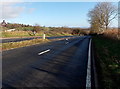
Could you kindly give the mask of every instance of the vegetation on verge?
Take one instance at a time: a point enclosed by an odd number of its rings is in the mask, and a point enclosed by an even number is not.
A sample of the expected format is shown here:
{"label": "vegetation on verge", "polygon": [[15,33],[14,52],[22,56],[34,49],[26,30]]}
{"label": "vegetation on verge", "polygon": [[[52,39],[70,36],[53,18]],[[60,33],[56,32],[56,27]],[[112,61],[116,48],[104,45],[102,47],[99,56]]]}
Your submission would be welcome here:
{"label": "vegetation on verge", "polygon": [[116,39],[112,39],[108,37],[100,36],[97,36],[93,37],[93,42],[95,46],[95,50],[96,50],[95,52],[96,56],[96,60],[99,65],[99,68],[97,70],[99,71],[98,75],[98,79],[101,84],[100,87],[102,87],[102,89],[119,89],[120,87],[120,83],[119,85],[120,81],[120,50],[119,52],[120,48],[120,40]]}
{"label": "vegetation on verge", "polygon": [[49,42],[51,41],[47,39],[43,40],[44,39],[34,39],[32,40],[22,41],[18,42],[14,42],[4,43],[0,43],[2,44],[1,47],[2,45],[2,50],[7,50],[12,48],[16,48],[28,46],[36,44],[44,43]]}
{"label": "vegetation on verge", "polygon": [[[23,41],[18,42],[14,42],[2,43],[0,45],[0,50],[8,50],[13,48],[17,48],[21,47],[30,46],[32,45],[45,43],[55,41],[67,39],[65,38],[50,39],[49,40],[47,39],[41,39],[35,38],[37,39]],[[73,38],[75,37],[66,37],[69,39]]]}

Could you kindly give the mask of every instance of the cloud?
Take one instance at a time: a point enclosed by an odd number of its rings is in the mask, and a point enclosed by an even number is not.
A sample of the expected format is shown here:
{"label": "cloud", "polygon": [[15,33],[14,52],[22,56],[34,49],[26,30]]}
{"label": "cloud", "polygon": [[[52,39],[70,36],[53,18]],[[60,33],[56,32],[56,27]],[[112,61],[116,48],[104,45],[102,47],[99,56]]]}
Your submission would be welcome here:
{"label": "cloud", "polygon": [[17,17],[21,14],[24,9],[23,7],[16,7],[16,8],[9,6],[5,7],[4,8],[3,6],[2,11],[0,14],[2,15],[2,19],[16,18]]}
{"label": "cloud", "polygon": [[27,0],[0,0],[0,2],[5,3],[9,3],[12,2],[10,3],[19,2],[23,2]]}
{"label": "cloud", "polygon": [[21,2],[2,2],[0,5],[0,13],[1,17],[0,18],[2,19],[6,19],[15,18],[19,16],[24,10],[26,8],[17,6],[14,5]]}

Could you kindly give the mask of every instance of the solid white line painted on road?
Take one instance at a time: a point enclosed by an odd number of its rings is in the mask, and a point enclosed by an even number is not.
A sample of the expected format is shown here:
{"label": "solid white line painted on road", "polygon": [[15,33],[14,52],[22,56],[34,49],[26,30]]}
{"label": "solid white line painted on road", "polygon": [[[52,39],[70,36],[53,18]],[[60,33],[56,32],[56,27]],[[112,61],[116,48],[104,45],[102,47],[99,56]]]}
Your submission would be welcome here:
{"label": "solid white line painted on road", "polygon": [[50,49],[46,50],[42,52],[38,53],[38,55],[41,55],[50,51]]}
{"label": "solid white line painted on road", "polygon": [[86,83],[86,89],[89,89],[87,88],[91,89],[91,40],[90,38],[89,46],[88,55],[88,59],[87,70]]}

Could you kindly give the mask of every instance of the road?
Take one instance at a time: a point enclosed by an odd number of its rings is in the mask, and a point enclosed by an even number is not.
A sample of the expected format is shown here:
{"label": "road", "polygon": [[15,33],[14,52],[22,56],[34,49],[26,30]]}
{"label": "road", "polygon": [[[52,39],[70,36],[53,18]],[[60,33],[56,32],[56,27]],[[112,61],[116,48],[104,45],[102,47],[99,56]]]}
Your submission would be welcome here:
{"label": "road", "polygon": [[35,45],[26,47],[18,48],[6,51],[3,51],[2,56],[3,57],[2,66],[3,70],[2,75],[2,86],[5,87],[13,87],[11,88],[18,87],[44,87],[42,88],[48,87],[52,87],[50,88],[57,87],[66,87],[71,88],[78,87],[84,89],[86,88],[86,82],[87,68],[88,56],[88,52],[89,46],[90,36],[82,36],[84,37],[80,37],[69,39],[68,41],[64,40],[56,41],[45,44],[40,45],[40,44]]}
{"label": "road", "polygon": [[[26,40],[30,40],[38,38],[43,38],[41,37],[26,37],[24,38],[10,38],[2,39],[2,41],[0,41],[0,43],[15,42],[24,41]],[[56,37],[45,37],[48,39],[54,39],[61,38],[74,37],[72,36],[58,36]]]}

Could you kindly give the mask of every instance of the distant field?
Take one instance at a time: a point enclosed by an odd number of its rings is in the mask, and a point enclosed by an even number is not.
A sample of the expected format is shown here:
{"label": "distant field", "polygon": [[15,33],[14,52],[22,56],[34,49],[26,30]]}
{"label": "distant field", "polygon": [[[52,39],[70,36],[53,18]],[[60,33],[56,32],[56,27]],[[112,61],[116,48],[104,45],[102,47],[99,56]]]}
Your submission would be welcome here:
{"label": "distant field", "polygon": [[[2,32],[2,37],[26,37],[30,36],[29,33],[30,32],[24,31],[14,31],[10,32]],[[40,33],[39,35],[41,35]],[[38,35],[38,34],[37,33],[37,35]]]}
{"label": "distant field", "polygon": [[[36,36],[42,36],[43,34],[43,32],[39,32],[34,35],[33,34],[31,31],[13,31],[11,32],[3,32],[1,33],[2,37],[23,37]],[[56,33],[52,32],[50,33],[46,33],[46,36],[70,36],[72,34],[63,33],[65,32],[61,33]]]}

